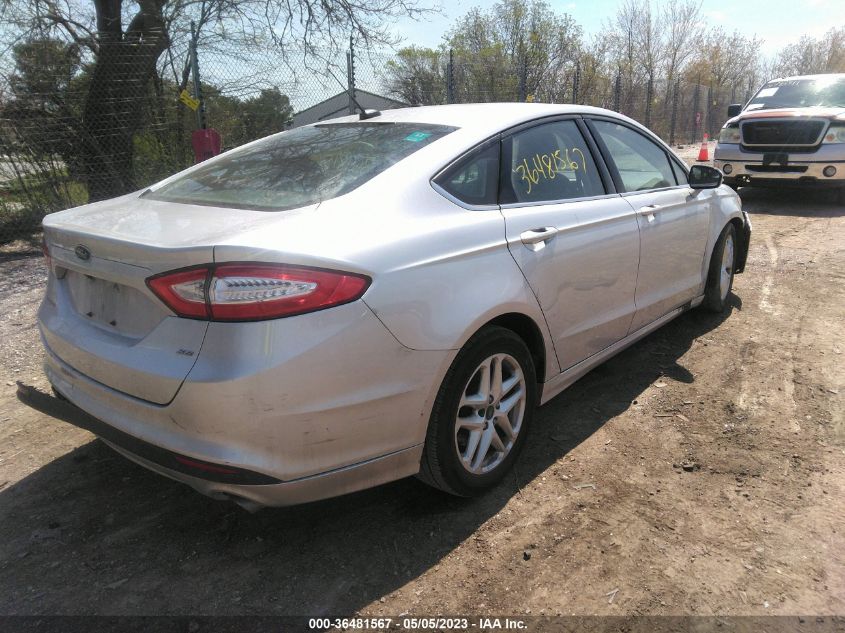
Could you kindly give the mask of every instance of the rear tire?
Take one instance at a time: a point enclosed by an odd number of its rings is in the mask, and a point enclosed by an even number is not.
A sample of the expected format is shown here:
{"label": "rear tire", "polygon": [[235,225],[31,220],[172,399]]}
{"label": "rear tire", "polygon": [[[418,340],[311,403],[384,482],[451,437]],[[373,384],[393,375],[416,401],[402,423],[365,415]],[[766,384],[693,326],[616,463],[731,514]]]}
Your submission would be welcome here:
{"label": "rear tire", "polygon": [[736,262],[736,249],[737,243],[735,226],[730,222],[723,230],[718,239],[712,253],[705,290],[705,297],[701,307],[706,310],[718,313],[724,312],[728,306],[728,300],[732,287]]}
{"label": "rear tire", "polygon": [[498,326],[489,326],[473,336],[459,352],[446,374],[436,397],[428,427],[419,476],[426,483],[454,495],[468,497],[478,495],[497,484],[510,469],[521,451],[533,418],[537,395],[536,372],[531,355],[524,341],[512,331]]}

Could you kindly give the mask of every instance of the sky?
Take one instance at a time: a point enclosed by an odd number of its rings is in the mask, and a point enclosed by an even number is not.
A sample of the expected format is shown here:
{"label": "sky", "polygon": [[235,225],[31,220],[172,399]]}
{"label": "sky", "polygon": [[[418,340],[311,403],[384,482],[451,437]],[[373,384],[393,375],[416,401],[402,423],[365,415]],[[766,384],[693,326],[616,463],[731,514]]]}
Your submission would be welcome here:
{"label": "sky", "polygon": [[[706,31],[708,27],[719,25],[729,32],[736,30],[748,36],[756,35],[765,41],[761,49],[764,55],[771,56],[784,46],[797,40],[801,35],[820,36],[830,28],[845,25],[845,0],[742,0],[738,2],[717,2],[713,0],[704,0],[702,31]],[[474,6],[486,9],[495,4],[495,0],[442,0],[442,15],[430,17],[420,23],[405,19],[396,25],[394,32],[404,38],[404,44],[434,47],[441,43],[442,37],[461,16]],[[588,35],[600,31],[605,21],[615,13],[619,0],[548,0],[555,11],[570,14]]]}

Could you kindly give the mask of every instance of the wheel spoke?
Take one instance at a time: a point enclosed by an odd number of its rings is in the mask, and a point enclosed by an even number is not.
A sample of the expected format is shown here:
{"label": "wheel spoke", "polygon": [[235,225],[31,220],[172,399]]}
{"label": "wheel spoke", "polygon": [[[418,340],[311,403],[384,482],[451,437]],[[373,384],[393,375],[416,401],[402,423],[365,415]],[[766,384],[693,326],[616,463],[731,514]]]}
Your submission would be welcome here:
{"label": "wheel spoke", "polygon": [[491,360],[490,370],[491,374],[490,379],[490,396],[492,396],[494,402],[499,400],[503,394],[502,373],[502,359],[499,357],[493,357]]}
{"label": "wheel spoke", "polygon": [[491,445],[495,450],[499,452],[504,453],[507,449],[498,434],[494,431],[491,436]]}
{"label": "wheel spoke", "polygon": [[467,447],[462,456],[462,460],[466,465],[471,466],[472,462],[477,450],[481,438],[483,433],[480,429],[476,431],[472,431],[469,436]]}
{"label": "wheel spoke", "polygon": [[516,367],[512,376],[506,380],[502,382],[502,387],[501,398],[507,397],[512,389],[522,381],[522,375],[521,371]]}
{"label": "wheel spoke", "polygon": [[488,395],[479,392],[474,394],[465,394],[462,398],[459,404],[459,407],[465,407],[467,406],[476,409],[484,407],[488,404]]}
{"label": "wheel spoke", "polygon": [[477,470],[480,468],[489,450],[492,439],[492,435],[496,432],[491,425],[481,435],[481,440],[478,445],[477,451],[472,462],[472,469]]}
{"label": "wheel spoke", "polygon": [[505,414],[500,414],[496,416],[495,421],[496,426],[503,431],[509,441],[512,441],[514,438],[514,433],[509,417]]}
{"label": "wheel spoke", "polygon": [[524,394],[522,388],[520,388],[512,393],[508,398],[500,402],[499,413],[508,414],[512,410],[514,406],[522,400]]}
{"label": "wheel spoke", "polygon": [[481,431],[484,427],[484,420],[476,415],[474,415],[467,417],[461,417],[457,419],[457,429],[466,429],[470,431]]}
{"label": "wheel spoke", "polygon": [[477,370],[469,382],[467,389],[476,383],[477,376],[477,390],[473,393],[468,393],[464,392],[460,402],[459,407],[467,406],[477,408],[485,407],[489,404],[490,388],[490,381],[491,365],[493,358],[491,357],[486,360]]}

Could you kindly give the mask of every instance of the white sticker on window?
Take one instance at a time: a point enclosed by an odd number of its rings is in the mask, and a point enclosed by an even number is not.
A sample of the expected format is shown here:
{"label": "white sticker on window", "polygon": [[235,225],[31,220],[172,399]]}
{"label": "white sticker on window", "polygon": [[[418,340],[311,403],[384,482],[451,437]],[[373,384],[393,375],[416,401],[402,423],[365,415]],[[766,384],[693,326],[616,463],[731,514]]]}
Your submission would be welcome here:
{"label": "white sticker on window", "polygon": [[779,87],[773,87],[771,88],[767,88],[761,89],[759,93],[756,95],[755,99],[759,98],[763,98],[772,96],[778,91]]}

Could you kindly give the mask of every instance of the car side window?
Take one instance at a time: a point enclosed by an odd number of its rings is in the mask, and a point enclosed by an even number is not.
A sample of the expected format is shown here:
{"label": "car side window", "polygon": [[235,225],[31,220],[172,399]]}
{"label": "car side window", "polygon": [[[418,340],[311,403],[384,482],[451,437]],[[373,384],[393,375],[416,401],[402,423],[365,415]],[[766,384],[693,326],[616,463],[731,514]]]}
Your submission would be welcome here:
{"label": "car side window", "polygon": [[596,165],[584,138],[574,120],[563,120],[541,124],[515,133],[503,140],[500,204],[514,203],[548,202],[602,195],[606,193]]}
{"label": "car side window", "polygon": [[496,140],[473,152],[438,176],[435,182],[452,196],[465,203],[478,206],[497,204],[499,168],[500,143]]}
{"label": "car side window", "polygon": [[594,128],[604,143],[618,172],[626,192],[642,191],[676,186],[676,182],[668,156],[661,147],[645,136],[626,126],[608,121],[593,121]]}
{"label": "car side window", "polygon": [[688,185],[688,169],[682,168],[678,162],[670,159],[671,165],[676,177],[677,183],[680,185]]}

